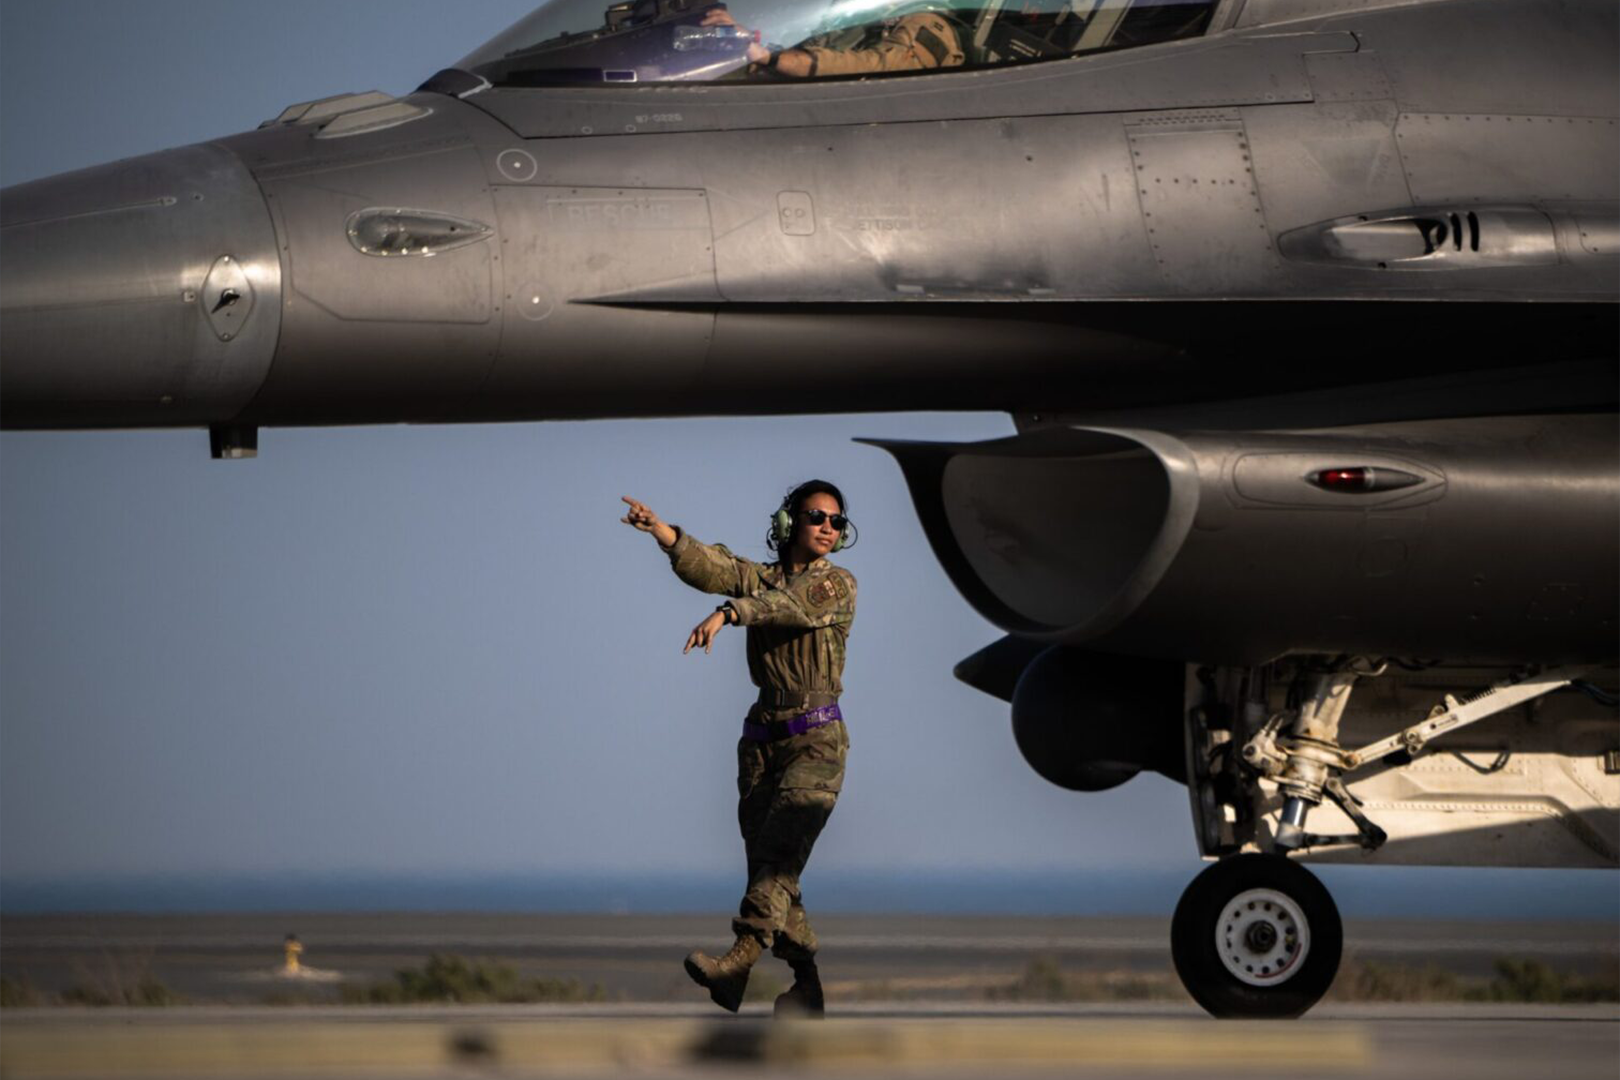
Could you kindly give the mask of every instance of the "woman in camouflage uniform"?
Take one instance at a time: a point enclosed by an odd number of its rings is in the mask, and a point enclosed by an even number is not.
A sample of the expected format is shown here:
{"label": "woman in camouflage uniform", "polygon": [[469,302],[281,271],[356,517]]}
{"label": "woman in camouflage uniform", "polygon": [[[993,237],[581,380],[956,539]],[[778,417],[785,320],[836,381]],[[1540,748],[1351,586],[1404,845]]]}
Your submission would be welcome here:
{"label": "woman in camouflage uniform", "polygon": [[625,522],[654,535],[680,578],[693,587],[730,598],[691,632],[685,646],[710,651],[716,635],[727,625],[747,626],[747,666],[760,694],[747,713],[738,747],[739,821],[747,855],[748,885],[733,926],[737,942],[718,959],[696,951],[686,959],[686,971],[722,1007],[735,1012],[742,1001],[750,969],[766,948],[791,965],[796,982],[776,1000],[776,1013],[824,1014],[824,1002],[815,961],[817,942],[804,911],[798,878],[841,790],[849,739],[837,703],[856,594],[855,577],[825,557],[851,543],[854,528],[844,515],[844,500],[836,486],[813,480],[792,490],[773,517],[768,544],[779,559],[764,565],[734,555],[724,546],[703,544],[632,499]]}

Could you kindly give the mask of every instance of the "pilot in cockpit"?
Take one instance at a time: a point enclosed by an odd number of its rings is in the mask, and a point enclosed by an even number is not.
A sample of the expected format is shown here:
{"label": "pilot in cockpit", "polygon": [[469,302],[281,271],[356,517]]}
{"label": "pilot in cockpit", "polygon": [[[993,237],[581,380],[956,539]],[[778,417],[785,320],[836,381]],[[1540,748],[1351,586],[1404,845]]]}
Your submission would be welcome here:
{"label": "pilot in cockpit", "polygon": [[1216,0],[940,0],[734,0],[748,6],[733,16],[725,0],[604,0],[570,0],[549,0],[528,18],[462,61],[460,68],[498,87],[660,84],[914,74],[1074,58],[1102,51],[1177,40],[1202,34],[1210,22]]}
{"label": "pilot in cockpit", "polygon": [[[963,66],[966,56],[957,30],[948,19],[933,11],[921,11],[872,24],[851,41],[845,34],[813,38],[794,47],[774,50],[756,42],[749,44],[747,55],[751,71],[769,71],[791,78],[805,78],[858,75]],[[739,25],[723,5],[708,10],[702,26],[735,26]]]}

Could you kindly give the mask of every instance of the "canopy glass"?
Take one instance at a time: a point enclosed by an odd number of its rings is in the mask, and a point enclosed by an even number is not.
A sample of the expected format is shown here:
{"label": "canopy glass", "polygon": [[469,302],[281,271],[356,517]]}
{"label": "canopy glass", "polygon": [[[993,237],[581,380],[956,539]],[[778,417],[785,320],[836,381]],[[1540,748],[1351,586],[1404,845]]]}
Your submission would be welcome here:
{"label": "canopy glass", "polygon": [[1056,60],[1202,35],[1208,27],[1217,0],[915,0],[901,3],[861,0],[631,0],[604,5],[603,0],[552,0],[456,65],[499,86],[612,85],[706,81],[772,81],[927,73]]}

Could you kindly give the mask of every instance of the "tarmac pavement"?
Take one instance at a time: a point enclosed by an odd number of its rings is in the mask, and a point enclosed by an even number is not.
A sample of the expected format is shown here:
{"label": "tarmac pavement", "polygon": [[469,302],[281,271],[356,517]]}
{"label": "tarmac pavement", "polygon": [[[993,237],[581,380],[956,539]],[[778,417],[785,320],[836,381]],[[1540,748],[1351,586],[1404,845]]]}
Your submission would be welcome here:
{"label": "tarmac pavement", "polygon": [[1329,1077],[1424,1078],[1612,1080],[1620,1063],[1620,1010],[1615,1006],[1373,1005],[1321,1007],[1301,1021],[1219,1022],[1183,1005],[913,1005],[887,1004],[841,1008],[826,1022],[777,1023],[759,1006],[732,1018],[709,1008],[664,1005],[345,1008],[7,1009],[0,1044],[0,1074],[9,1080],[212,1076],[227,1079],[405,1077],[737,1077],[757,1075],[866,1077],[1070,1075],[1088,1077]]}

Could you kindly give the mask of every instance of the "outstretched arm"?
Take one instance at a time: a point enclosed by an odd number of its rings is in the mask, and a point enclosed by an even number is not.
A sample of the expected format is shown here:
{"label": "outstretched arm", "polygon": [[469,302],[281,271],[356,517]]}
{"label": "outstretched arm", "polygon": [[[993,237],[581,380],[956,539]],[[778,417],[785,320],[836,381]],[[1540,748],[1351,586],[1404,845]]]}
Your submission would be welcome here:
{"label": "outstretched arm", "polygon": [[706,592],[736,597],[745,595],[758,587],[758,566],[748,560],[735,556],[722,545],[705,545],[676,527],[662,522],[651,509],[631,497],[622,497],[631,508],[622,521],[642,531],[652,533],[671,560],[672,569],[686,584]]}

